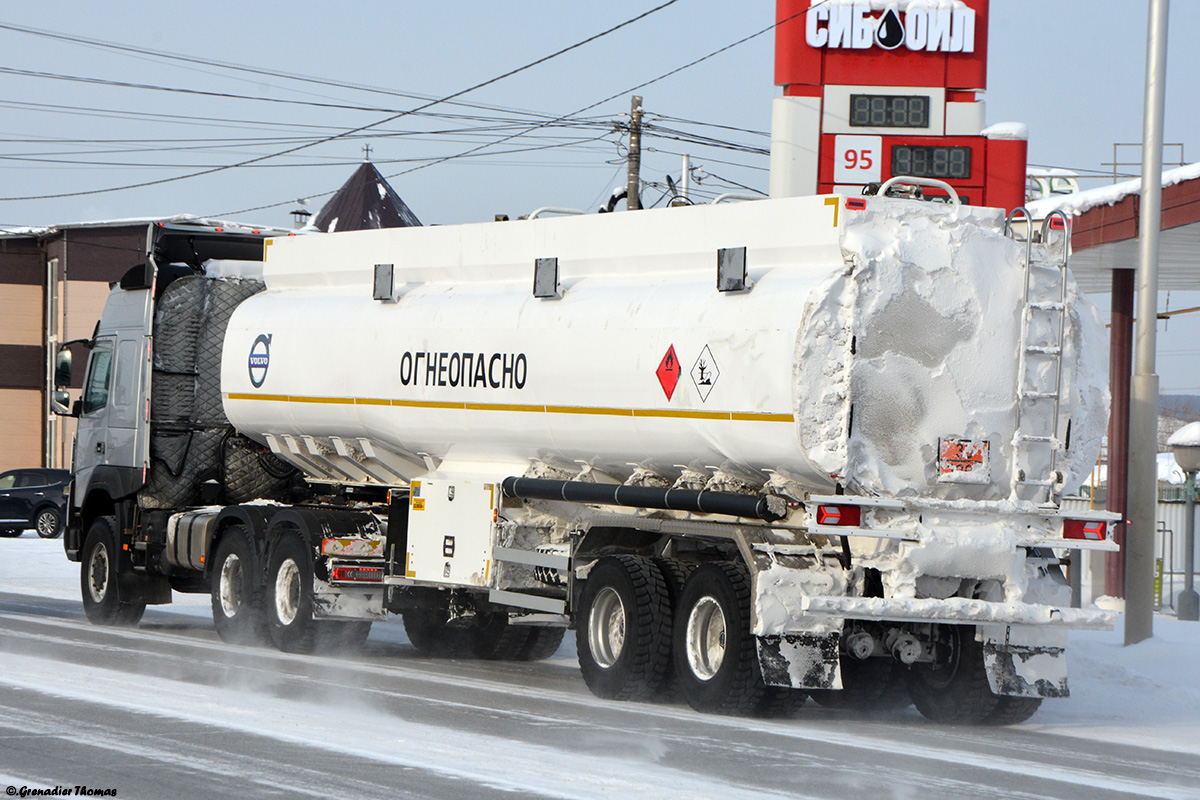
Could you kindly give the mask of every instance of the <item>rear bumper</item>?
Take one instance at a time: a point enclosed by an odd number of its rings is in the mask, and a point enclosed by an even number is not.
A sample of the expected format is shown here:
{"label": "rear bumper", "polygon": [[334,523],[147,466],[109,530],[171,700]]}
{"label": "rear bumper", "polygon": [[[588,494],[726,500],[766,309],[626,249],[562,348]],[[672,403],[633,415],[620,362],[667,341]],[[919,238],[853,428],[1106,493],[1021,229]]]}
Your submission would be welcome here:
{"label": "rear bumper", "polygon": [[930,599],[900,599],[810,596],[799,600],[799,617],[784,629],[809,630],[814,617],[905,622],[929,622],[949,624],[977,624],[1030,625],[1039,627],[1108,630],[1116,626],[1117,614],[1109,611],[1071,608],[1021,603],[1000,603],[964,598]]}

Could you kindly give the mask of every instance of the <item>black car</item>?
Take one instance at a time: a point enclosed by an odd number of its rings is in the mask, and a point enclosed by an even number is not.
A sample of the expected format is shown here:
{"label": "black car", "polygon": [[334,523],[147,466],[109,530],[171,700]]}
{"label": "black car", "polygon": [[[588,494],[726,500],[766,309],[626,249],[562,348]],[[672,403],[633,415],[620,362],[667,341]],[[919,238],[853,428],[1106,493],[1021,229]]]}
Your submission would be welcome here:
{"label": "black car", "polygon": [[70,471],[58,469],[27,468],[13,470],[0,474],[0,536],[15,537],[28,528],[34,528],[41,538],[55,538],[61,535],[66,512],[64,492],[71,478]]}

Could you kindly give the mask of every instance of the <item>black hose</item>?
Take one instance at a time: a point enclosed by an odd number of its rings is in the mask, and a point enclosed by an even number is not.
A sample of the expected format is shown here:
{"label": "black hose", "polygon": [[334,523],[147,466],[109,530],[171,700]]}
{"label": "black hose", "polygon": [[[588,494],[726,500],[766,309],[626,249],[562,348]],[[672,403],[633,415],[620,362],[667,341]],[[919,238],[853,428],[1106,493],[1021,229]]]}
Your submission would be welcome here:
{"label": "black hose", "polygon": [[771,522],[783,519],[787,513],[785,501],[777,497],[744,495],[726,492],[680,489],[670,489],[543,479],[508,477],[502,483],[502,490],[508,498],[558,500],[569,502],[707,513],[758,519]]}

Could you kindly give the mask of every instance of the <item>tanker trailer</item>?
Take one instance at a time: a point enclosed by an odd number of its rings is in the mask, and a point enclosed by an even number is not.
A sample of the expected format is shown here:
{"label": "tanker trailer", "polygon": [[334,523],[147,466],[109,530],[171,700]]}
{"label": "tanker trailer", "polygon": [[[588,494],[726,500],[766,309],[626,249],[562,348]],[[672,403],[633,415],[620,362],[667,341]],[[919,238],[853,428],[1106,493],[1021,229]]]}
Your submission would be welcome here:
{"label": "tanker trailer", "polygon": [[[910,699],[932,720],[1001,723],[1024,720],[1048,697],[1066,696],[1065,630],[1113,625],[1112,614],[1071,608],[1060,564],[1069,549],[1112,549],[1106,514],[1061,516],[1056,502],[1092,465],[1106,420],[1102,327],[1066,271],[1066,218],[1035,231],[989,210],[894,199],[827,196],[625,213],[272,239],[266,242],[262,291],[244,292],[223,325],[219,387],[227,438],[254,463],[236,485],[268,487],[254,503],[229,485],[238,470],[193,469],[184,504],[139,490],[113,536],[135,539],[133,572],[169,575],[172,588],[211,591],[216,627],[228,640],[270,640],[287,651],[358,641],[369,621],[399,613],[417,649],[494,658],[541,658],[555,651],[566,627],[574,628],[584,681],[601,698],[646,699],[674,690],[696,709],[723,713],[786,714],[812,695],[830,704],[875,705]],[[90,551],[83,546],[86,607]]]}

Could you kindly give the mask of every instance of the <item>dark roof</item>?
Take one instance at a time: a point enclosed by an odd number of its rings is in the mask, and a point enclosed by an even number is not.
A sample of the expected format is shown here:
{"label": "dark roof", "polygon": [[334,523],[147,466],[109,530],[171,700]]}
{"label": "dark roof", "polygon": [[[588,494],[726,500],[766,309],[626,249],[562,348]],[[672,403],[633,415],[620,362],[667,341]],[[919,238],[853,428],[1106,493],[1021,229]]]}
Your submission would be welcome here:
{"label": "dark roof", "polygon": [[317,215],[312,224],[321,230],[327,232],[418,226],[422,224],[371,162],[364,162],[326,204]]}

